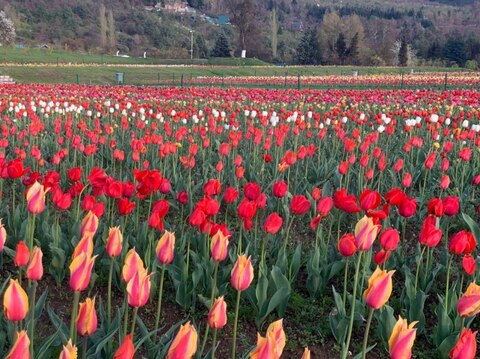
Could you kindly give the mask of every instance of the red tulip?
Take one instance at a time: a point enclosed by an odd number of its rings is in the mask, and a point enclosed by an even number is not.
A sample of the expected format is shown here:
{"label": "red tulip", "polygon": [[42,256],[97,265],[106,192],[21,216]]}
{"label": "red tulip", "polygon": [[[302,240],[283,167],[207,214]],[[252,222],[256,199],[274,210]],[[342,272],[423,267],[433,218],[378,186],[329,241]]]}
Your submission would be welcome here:
{"label": "red tulip", "polygon": [[282,180],[274,183],[272,189],[273,195],[278,198],[281,198],[285,196],[288,191],[288,186],[286,182]]}
{"label": "red tulip", "polygon": [[354,195],[347,195],[347,190],[342,188],[335,193],[333,199],[334,205],[341,210],[348,213],[353,213],[360,212],[361,208],[357,205],[356,199]]}
{"label": "red tulip", "polygon": [[26,266],[29,260],[30,256],[30,252],[24,241],[20,241],[17,245],[15,254],[14,261],[15,266],[20,267]]}
{"label": "red tulip", "polygon": [[257,183],[251,182],[249,183],[247,183],[244,188],[244,194],[246,198],[252,201],[256,200],[260,194],[261,193],[261,189],[259,185]]}
{"label": "red tulip", "polygon": [[345,257],[349,257],[355,254],[357,250],[357,247],[355,243],[355,238],[353,234],[349,233],[347,233],[340,238],[338,245],[338,251]]}
{"label": "red tulip", "polygon": [[397,248],[400,238],[398,231],[393,228],[388,228],[381,234],[379,240],[382,247],[384,249],[388,251],[393,251]]}
{"label": "red tulip", "polygon": [[124,339],[122,343],[115,353],[113,357],[113,359],[132,359],[134,358],[135,350],[134,345],[132,339],[132,334],[128,334]]}
{"label": "red tulip", "polygon": [[436,220],[434,216],[428,216],[424,221],[419,237],[419,242],[429,247],[435,247],[440,241],[442,237],[442,231],[435,226]]}
{"label": "red tulip", "polygon": [[464,317],[468,317],[473,316],[480,313],[480,286],[473,282],[467,287],[465,292],[459,299],[457,305],[457,309],[460,316]]}
{"label": "red tulip", "polygon": [[470,329],[463,328],[459,338],[457,342],[450,352],[450,359],[474,359],[476,355],[477,348],[476,339],[477,331],[474,332]]}
{"label": "red tulip", "polygon": [[117,201],[117,207],[119,215],[127,215],[131,213],[134,209],[136,205],[136,203],[131,201],[130,202],[128,198],[119,198]]}
{"label": "red tulip", "polygon": [[330,212],[332,207],[333,207],[333,199],[330,197],[323,197],[318,201],[317,206],[317,211],[322,218],[323,218],[327,217]]}
{"label": "red tulip", "polygon": [[417,207],[416,199],[414,198],[410,198],[406,196],[400,204],[399,204],[398,208],[399,214],[403,217],[407,217],[405,218],[411,217],[416,213]]}
{"label": "red tulip", "polygon": [[264,231],[268,233],[273,234],[277,233],[282,226],[283,223],[283,219],[275,212],[274,212],[268,216],[263,226]]}
{"label": "red tulip", "polygon": [[476,262],[474,258],[469,254],[468,254],[464,256],[462,260],[462,264],[463,268],[468,275],[473,275],[475,271],[476,266]]}
{"label": "red tulip", "polygon": [[67,174],[69,181],[74,182],[76,182],[80,180],[82,175],[82,169],[79,167],[74,167],[76,168],[72,168],[67,171]]}
{"label": "red tulip", "polygon": [[456,215],[459,211],[460,210],[459,197],[449,196],[442,200],[444,209],[444,214],[450,216]]}
{"label": "red tulip", "polygon": [[232,203],[236,201],[238,197],[239,193],[239,192],[232,187],[228,187],[225,191],[224,193],[223,200],[226,203]]}
{"label": "red tulip", "polygon": [[195,354],[197,350],[197,344],[198,336],[196,331],[194,327],[188,321],[186,324],[181,326],[177,334],[171,344],[165,359],[191,359]]}
{"label": "red tulip", "polygon": [[470,232],[463,230],[454,234],[450,238],[449,244],[449,248],[450,252],[457,254],[469,254],[475,249],[476,245],[476,241],[474,235]]}
{"label": "red tulip", "polygon": [[428,213],[437,217],[442,217],[444,213],[443,202],[438,198],[432,198],[429,202],[427,206]]}
{"label": "red tulip", "polygon": [[34,247],[32,255],[26,271],[26,275],[29,280],[35,281],[39,281],[43,276],[43,267],[42,262],[43,254],[42,250],[38,247]]}

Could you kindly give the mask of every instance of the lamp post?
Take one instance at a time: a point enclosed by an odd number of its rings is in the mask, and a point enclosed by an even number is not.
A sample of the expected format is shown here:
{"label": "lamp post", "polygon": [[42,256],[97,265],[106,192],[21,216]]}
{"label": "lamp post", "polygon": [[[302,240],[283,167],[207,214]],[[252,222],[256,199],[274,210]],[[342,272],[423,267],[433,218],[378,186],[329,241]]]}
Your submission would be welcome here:
{"label": "lamp post", "polygon": [[190,30],[190,49],[191,61],[193,61],[193,30]]}

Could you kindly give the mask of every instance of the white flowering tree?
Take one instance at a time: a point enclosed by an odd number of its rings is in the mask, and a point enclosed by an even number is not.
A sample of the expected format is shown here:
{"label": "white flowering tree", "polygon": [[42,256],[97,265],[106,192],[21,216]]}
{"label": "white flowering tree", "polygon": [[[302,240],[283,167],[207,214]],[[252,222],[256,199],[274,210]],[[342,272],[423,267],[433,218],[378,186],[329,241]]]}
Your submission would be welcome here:
{"label": "white flowering tree", "polygon": [[5,44],[9,44],[13,42],[15,38],[15,28],[12,20],[8,18],[4,11],[0,11],[0,44],[5,45]]}

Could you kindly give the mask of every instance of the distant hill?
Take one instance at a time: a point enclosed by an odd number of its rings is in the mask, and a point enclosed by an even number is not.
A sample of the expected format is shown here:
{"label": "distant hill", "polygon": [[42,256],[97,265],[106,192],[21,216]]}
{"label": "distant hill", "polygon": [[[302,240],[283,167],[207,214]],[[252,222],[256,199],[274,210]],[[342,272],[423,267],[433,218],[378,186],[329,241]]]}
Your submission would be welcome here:
{"label": "distant hill", "polygon": [[[164,58],[190,58],[192,49],[194,58],[205,58],[209,55],[221,33],[226,36],[233,54],[238,56],[244,48],[247,56],[280,63],[290,63],[301,62],[299,46],[307,30],[313,30],[318,47],[317,62],[328,64],[396,64],[399,45],[402,39],[409,45],[411,61],[465,65],[468,59],[479,60],[480,42],[477,23],[480,15],[480,1],[476,0],[337,0],[166,0],[160,1],[138,0],[0,0],[0,6],[15,23],[17,34],[16,44],[20,47],[37,47],[41,45],[68,50],[103,54],[123,54]],[[452,59],[449,52],[462,52],[461,59]]]}

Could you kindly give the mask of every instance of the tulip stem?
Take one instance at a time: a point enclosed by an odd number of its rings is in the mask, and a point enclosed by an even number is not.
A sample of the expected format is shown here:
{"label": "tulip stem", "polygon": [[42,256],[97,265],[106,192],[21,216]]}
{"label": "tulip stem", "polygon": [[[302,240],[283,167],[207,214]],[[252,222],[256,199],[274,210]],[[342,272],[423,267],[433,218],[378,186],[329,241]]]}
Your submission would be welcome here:
{"label": "tulip stem", "polygon": [[127,298],[125,298],[125,310],[124,319],[123,332],[123,336],[124,338],[127,334],[128,325],[129,309]]}
{"label": "tulip stem", "polygon": [[369,315],[367,321],[364,337],[362,351],[362,359],[365,359],[366,357],[366,348],[367,348],[369,332],[372,319],[374,310],[374,308],[370,308],[369,311]]}
{"label": "tulip stem", "polygon": [[82,358],[85,359],[86,359],[87,345],[87,338],[89,337],[85,336],[83,338],[83,345]]}
{"label": "tulip stem", "polygon": [[214,359],[215,357],[215,350],[217,335],[217,329],[214,329],[214,334],[212,344],[211,354],[211,358]]}
{"label": "tulip stem", "polygon": [[33,214],[30,215],[31,219],[31,223],[29,240],[28,247],[31,252],[33,249],[34,236],[35,226],[35,217],[37,217]]}
{"label": "tulip stem", "polygon": [[107,310],[108,326],[110,326],[111,322],[111,303],[112,297],[111,292],[112,282],[113,270],[114,260],[112,257],[111,260],[109,271],[108,283],[107,302]]}
{"label": "tulip stem", "polygon": [[346,359],[347,357],[350,343],[352,334],[354,318],[355,311],[356,297],[357,288],[359,272],[360,268],[361,260],[363,252],[361,250],[360,252],[357,261],[354,282],[352,300],[350,318],[348,330],[347,339],[345,345],[342,350],[342,354],[341,358]]}
{"label": "tulip stem", "polygon": [[155,327],[155,336],[157,335],[156,331],[157,332],[159,324],[161,313],[162,302],[163,290],[164,279],[165,267],[167,266],[163,262],[160,280],[158,295],[158,300],[156,316]]}
{"label": "tulip stem", "polygon": [[234,323],[233,335],[232,354],[231,359],[235,359],[236,349],[236,340],[237,336],[238,318],[240,301],[241,291],[238,291],[237,294]]}
{"label": "tulip stem", "polygon": [[421,254],[417,264],[415,280],[415,284],[414,291],[415,295],[417,293],[418,279],[419,276],[420,266],[422,262],[424,253],[427,246],[424,246],[421,252]]}
{"label": "tulip stem", "polygon": [[454,256],[451,256],[449,260],[447,271],[446,284],[445,304],[445,306],[446,313],[449,313],[448,306],[449,287],[450,277],[451,263],[452,265],[452,257]]}
{"label": "tulip stem", "polygon": [[70,325],[70,337],[74,343],[76,341],[76,337],[75,324],[78,311],[78,308],[81,291],[75,291],[74,294],[74,300],[73,304],[71,320]]}
{"label": "tulip stem", "polygon": [[[216,290],[217,277],[218,271],[219,262],[215,261],[215,265],[214,274],[212,280],[212,290],[210,300],[210,308],[212,308],[214,303],[214,299]],[[207,341],[210,327],[208,321],[207,321],[205,333],[200,352],[200,355],[202,355]]]}
{"label": "tulip stem", "polygon": [[134,336],[135,326],[137,317],[138,309],[138,307],[134,307],[132,320],[131,331],[132,339]]}
{"label": "tulip stem", "polygon": [[344,312],[346,308],[346,300],[348,281],[348,271],[349,263],[349,259],[347,256],[345,264],[344,279],[343,298],[343,300]]}
{"label": "tulip stem", "polygon": [[37,281],[33,281],[32,286],[32,297],[31,310],[30,308],[31,314],[29,326],[30,351],[30,355],[34,358],[34,336],[35,316],[36,296],[37,284],[38,286]]}

